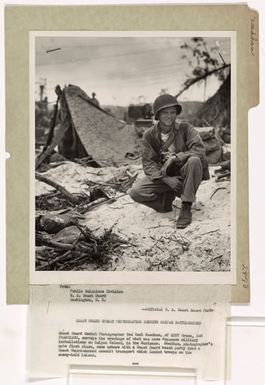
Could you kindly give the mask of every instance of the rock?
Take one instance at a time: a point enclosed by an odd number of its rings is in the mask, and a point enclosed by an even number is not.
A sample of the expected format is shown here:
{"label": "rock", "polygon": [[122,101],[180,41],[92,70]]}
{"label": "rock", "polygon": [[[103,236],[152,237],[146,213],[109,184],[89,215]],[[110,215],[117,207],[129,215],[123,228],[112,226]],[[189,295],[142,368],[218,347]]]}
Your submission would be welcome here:
{"label": "rock", "polygon": [[81,235],[81,231],[75,226],[70,226],[63,229],[56,234],[52,237],[52,240],[58,242],[70,244],[74,243],[80,236]]}
{"label": "rock", "polygon": [[47,213],[41,217],[39,221],[39,228],[51,234],[56,233],[66,227],[76,223],[76,218],[75,218],[71,215],[68,213],[61,214]]}

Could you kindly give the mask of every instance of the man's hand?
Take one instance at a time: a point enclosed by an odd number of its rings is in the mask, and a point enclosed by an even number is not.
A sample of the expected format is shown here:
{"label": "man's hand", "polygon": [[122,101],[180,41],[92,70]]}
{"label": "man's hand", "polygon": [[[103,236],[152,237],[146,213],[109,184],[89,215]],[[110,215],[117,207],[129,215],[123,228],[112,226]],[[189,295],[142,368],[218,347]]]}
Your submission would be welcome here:
{"label": "man's hand", "polygon": [[174,156],[174,152],[173,152],[169,150],[165,151],[162,151],[161,154],[163,157],[164,161],[166,161],[173,156]]}
{"label": "man's hand", "polygon": [[168,185],[171,189],[175,191],[178,196],[180,196],[181,195],[183,186],[181,180],[180,181],[179,177],[173,176],[174,177],[166,176],[162,178],[162,181]]}
{"label": "man's hand", "polygon": [[182,166],[182,162],[175,155],[171,155],[165,162],[162,167],[161,170],[163,176],[166,176],[168,168],[170,168],[174,165],[179,168]]}

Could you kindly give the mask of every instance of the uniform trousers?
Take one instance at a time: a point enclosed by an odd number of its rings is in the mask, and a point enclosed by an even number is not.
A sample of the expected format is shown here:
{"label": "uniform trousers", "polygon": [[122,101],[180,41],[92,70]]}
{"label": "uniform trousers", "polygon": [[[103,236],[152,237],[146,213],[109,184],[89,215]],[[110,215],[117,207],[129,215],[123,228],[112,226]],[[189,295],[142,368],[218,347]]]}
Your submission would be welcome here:
{"label": "uniform trousers", "polygon": [[149,176],[145,176],[136,183],[128,192],[128,193],[133,200],[149,207],[159,212],[168,212],[172,210],[172,203],[176,196],[180,197],[182,201],[189,202],[194,202],[195,200],[196,193],[202,180],[202,165],[198,156],[191,156],[181,168],[176,176],[182,184],[179,192],[175,191],[161,179],[156,179],[152,180]]}

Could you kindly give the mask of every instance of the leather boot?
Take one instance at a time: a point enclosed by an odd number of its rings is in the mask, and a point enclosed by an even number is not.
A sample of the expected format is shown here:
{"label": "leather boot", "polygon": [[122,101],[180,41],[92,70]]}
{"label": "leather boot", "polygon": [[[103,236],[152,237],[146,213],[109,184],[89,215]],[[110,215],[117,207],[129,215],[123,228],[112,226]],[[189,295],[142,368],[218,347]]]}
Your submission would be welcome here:
{"label": "leather boot", "polygon": [[176,223],[176,227],[182,229],[186,228],[192,222],[191,203],[187,202],[182,202],[182,206],[180,211],[179,216]]}

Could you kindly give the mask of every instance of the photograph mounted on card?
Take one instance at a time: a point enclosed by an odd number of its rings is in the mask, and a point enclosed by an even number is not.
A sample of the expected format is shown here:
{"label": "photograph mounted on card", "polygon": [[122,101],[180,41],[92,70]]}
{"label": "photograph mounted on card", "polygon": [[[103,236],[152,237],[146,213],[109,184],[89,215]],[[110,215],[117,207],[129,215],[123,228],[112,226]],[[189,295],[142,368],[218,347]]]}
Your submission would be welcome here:
{"label": "photograph mounted on card", "polygon": [[259,43],[258,14],[246,5],[184,5],[129,6],[6,6],[5,11],[6,104],[6,151],[12,154],[7,163],[7,303],[28,303],[30,283],[149,283],[163,284],[232,283],[232,302],[248,302],[250,297],[248,239],[248,110],[259,103]]}
{"label": "photograph mounted on card", "polygon": [[121,32],[39,31],[30,33],[31,194],[30,282],[36,284],[43,283],[180,284],[236,284],[236,104],[236,31],[139,31]]}

